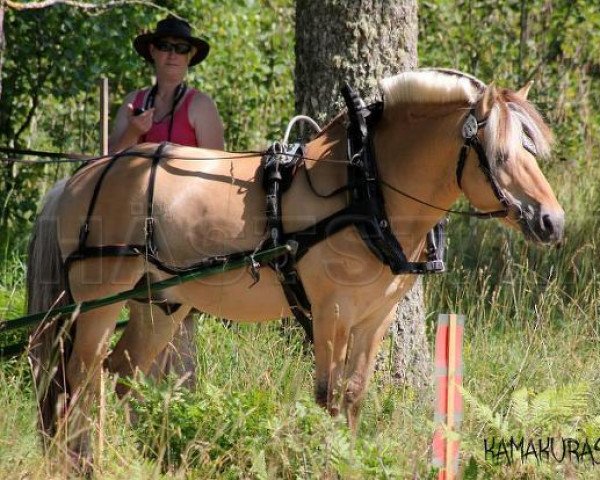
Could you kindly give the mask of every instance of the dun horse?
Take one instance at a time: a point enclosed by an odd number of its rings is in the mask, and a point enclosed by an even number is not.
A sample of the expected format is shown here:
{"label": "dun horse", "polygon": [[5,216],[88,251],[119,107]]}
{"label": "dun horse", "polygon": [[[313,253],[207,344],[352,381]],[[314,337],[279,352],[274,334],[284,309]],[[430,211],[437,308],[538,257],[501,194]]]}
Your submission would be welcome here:
{"label": "dun horse", "polygon": [[[550,155],[551,132],[527,99],[527,87],[516,92],[488,86],[465,74],[441,70],[408,72],[380,81],[384,106],[374,130],[373,145],[390,228],[410,262],[422,258],[426,235],[462,193],[479,212],[506,211],[503,221],[537,243],[555,243],[561,241],[565,215],[535,159]],[[156,145],[141,145],[132,154],[119,157],[108,171],[109,159],[90,164],[76,173],[46,207],[44,214],[58,219],[38,228],[29,263],[31,309],[48,310],[66,285],[76,303],[124,291],[147,279],[157,281],[169,276],[141,254],[137,256],[90,256],[63,263],[79,246],[81,229],[94,195],[95,206],[87,234],[87,246],[144,245],[148,222],[147,192]],[[313,311],[316,401],[333,414],[344,412],[351,427],[356,427],[360,404],[368,384],[379,345],[392,320],[395,304],[416,280],[414,275],[395,275],[373,253],[354,226],[350,225],[316,244],[299,261],[297,267]],[[236,154],[168,145],[156,162],[153,217],[155,251],[164,263],[183,267],[204,258],[256,249],[263,241],[266,229],[265,194],[261,186],[261,156],[238,158]],[[156,356],[171,339],[179,322],[192,307],[216,316],[242,322],[261,322],[290,315],[290,308],[274,270],[264,266],[256,285],[245,268],[167,289],[160,296],[170,304],[182,304],[174,314],[131,322],[107,362],[112,370],[122,375],[148,370]],[[90,408],[99,384],[99,376],[122,303],[79,314],[73,340],[61,350],[57,368],[48,369],[59,328],[47,326],[32,349],[38,380],[48,374],[41,393],[44,430],[51,433],[68,418],[71,450],[82,455],[85,451]],[[347,170],[341,161],[347,154],[347,114],[341,114],[308,144],[302,166],[309,175],[297,174],[282,200],[283,230],[289,233],[306,229],[347,206]],[[478,149],[465,149],[465,129],[473,118]],[[66,409],[57,409],[61,389],[69,395]],[[61,384],[63,364],[66,385]],[[103,175],[102,188],[96,188]]]}

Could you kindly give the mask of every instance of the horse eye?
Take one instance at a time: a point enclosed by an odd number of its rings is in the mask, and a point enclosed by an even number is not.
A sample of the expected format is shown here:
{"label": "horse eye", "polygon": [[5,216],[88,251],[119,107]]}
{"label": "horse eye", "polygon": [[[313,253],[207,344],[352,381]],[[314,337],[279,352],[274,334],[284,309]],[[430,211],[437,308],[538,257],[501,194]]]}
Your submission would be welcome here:
{"label": "horse eye", "polygon": [[532,155],[537,156],[537,151],[536,147],[534,143],[528,135],[524,134],[522,136],[522,146],[532,154]]}

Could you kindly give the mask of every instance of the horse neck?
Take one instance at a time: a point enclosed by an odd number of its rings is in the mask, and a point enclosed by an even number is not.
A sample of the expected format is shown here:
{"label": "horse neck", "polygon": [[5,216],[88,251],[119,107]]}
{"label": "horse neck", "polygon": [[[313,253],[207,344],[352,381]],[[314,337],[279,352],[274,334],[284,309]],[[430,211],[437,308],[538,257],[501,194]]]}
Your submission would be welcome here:
{"label": "horse neck", "polygon": [[346,169],[343,163],[347,155],[347,133],[345,123],[345,115],[340,114],[331,121],[322,131],[318,136],[307,144],[306,154],[308,158],[316,160],[307,162],[307,168],[314,172],[315,181],[320,182],[323,187],[330,190],[337,188],[347,181]]}
{"label": "horse neck", "polygon": [[[461,145],[460,130],[461,121],[465,114],[466,104],[404,106],[393,111],[385,113],[376,131],[375,144],[377,159],[381,178],[399,190],[420,200],[447,210],[456,200],[460,194],[456,179],[456,168]],[[386,210],[396,234],[407,252],[418,252],[426,233],[444,216],[444,212],[419,203],[391,190],[383,185],[383,192],[386,203]]]}

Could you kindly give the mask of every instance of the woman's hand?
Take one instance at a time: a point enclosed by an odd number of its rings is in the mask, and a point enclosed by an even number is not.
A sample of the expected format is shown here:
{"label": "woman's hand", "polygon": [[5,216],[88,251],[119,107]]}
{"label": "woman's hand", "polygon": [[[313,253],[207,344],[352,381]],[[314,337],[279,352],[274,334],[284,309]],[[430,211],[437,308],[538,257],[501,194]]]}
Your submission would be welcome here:
{"label": "woman's hand", "polygon": [[132,103],[127,104],[128,129],[130,132],[138,137],[143,135],[151,129],[153,121],[154,108],[148,109],[137,115],[134,115],[134,108]]}

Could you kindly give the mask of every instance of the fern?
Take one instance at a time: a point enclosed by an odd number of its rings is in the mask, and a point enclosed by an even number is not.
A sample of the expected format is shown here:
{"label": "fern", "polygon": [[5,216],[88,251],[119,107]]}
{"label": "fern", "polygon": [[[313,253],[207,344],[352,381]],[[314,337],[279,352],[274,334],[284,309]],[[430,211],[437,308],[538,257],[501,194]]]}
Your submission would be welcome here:
{"label": "fern", "polygon": [[529,398],[530,394],[529,390],[525,387],[513,392],[509,409],[509,413],[511,412],[514,417],[515,421],[525,429],[525,425],[528,423],[528,419],[530,416],[530,409]]}
{"label": "fern", "polygon": [[575,384],[556,389],[549,389],[539,394],[531,401],[530,408],[531,414],[530,425],[535,428],[546,429],[558,429],[557,433],[560,433],[561,426],[565,423],[576,422],[582,417],[586,416],[585,411],[589,401],[590,391],[590,387],[585,384]]}
{"label": "fern", "polygon": [[499,413],[494,413],[492,409],[478,400],[478,399],[465,389],[463,387],[462,391],[464,400],[473,408],[473,411],[476,418],[485,425],[493,429],[492,433],[501,436],[508,435],[508,425]]}
{"label": "fern", "polygon": [[[465,457],[469,459],[469,472],[477,471],[476,464],[492,474],[506,474],[507,465],[502,462],[498,464],[486,457],[482,445],[484,439],[496,438],[496,442],[503,441],[507,444],[512,439],[523,439],[525,445],[531,440],[535,441],[548,437],[556,439],[565,438],[600,438],[600,416],[591,416],[586,411],[589,407],[592,392],[588,384],[581,383],[564,386],[560,388],[550,388],[536,394],[529,388],[523,387],[514,391],[508,403],[505,415],[493,410],[467,391],[463,389],[463,395],[470,408],[470,413],[475,420],[482,425],[483,435],[467,434],[463,437],[462,448]],[[537,475],[549,475],[556,469],[562,468],[559,464],[548,462],[537,462],[531,457],[525,461],[520,460],[520,451],[516,450],[510,466],[510,478],[528,477],[533,471]]]}

